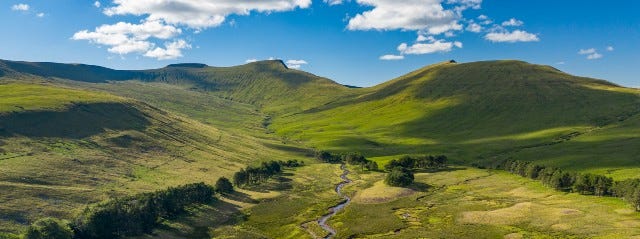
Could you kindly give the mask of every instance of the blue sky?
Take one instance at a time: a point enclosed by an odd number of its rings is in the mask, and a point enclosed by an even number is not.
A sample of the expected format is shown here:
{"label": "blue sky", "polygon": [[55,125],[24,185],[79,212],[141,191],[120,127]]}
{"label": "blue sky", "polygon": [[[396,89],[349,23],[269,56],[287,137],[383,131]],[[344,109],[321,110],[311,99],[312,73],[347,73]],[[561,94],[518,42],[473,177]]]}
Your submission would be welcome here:
{"label": "blue sky", "polygon": [[0,58],[12,60],[45,61],[94,64],[119,69],[137,69],[156,68],[179,62],[196,62],[216,66],[243,65],[246,61],[276,58],[288,61],[289,65],[348,85],[369,86],[377,84],[429,64],[451,59],[461,62],[500,59],[516,59],[553,66],[571,74],[605,79],[625,86],[640,87],[640,1],[574,1],[434,0],[161,0],[104,0],[100,1],[44,0],[2,0],[0,4],[0,27],[4,30],[0,42]]}

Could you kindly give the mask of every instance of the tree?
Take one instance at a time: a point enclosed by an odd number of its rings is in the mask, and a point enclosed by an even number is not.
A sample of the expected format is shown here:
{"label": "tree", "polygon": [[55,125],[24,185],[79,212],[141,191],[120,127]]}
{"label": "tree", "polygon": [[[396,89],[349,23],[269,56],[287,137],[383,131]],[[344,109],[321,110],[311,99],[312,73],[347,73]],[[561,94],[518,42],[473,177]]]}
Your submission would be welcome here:
{"label": "tree", "polygon": [[366,169],[370,171],[374,171],[378,170],[378,164],[374,161],[368,161],[366,164]]}
{"label": "tree", "polygon": [[25,239],[69,239],[73,238],[73,232],[70,227],[68,222],[52,218],[44,218],[36,221],[31,225],[29,227],[25,236]]}
{"label": "tree", "polygon": [[234,191],[233,186],[229,180],[225,177],[222,177],[218,179],[215,185],[215,188],[216,192],[223,194],[233,193]]}
{"label": "tree", "polygon": [[385,183],[391,186],[405,187],[413,183],[414,177],[413,173],[409,170],[405,168],[401,167],[396,167],[391,170],[385,179]]}
{"label": "tree", "polygon": [[241,169],[241,170],[235,173],[233,177],[233,182],[237,187],[241,187],[246,184],[247,184],[248,180],[248,175],[245,169]]}

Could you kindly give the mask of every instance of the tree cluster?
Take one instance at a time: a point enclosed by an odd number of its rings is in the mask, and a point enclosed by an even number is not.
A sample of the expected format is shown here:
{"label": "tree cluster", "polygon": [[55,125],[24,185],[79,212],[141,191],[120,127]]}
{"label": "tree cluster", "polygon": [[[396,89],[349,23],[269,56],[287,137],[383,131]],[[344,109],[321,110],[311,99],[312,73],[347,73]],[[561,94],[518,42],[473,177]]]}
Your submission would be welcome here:
{"label": "tree cluster", "polygon": [[295,160],[290,160],[288,161],[274,161],[264,162],[259,166],[249,166],[237,172],[233,175],[233,184],[238,187],[242,187],[248,185],[253,185],[261,183],[267,180],[273,176],[278,174],[282,172],[282,167],[298,167],[304,164]]}
{"label": "tree cluster", "polygon": [[378,164],[374,161],[366,159],[362,154],[358,153],[346,153],[348,154],[341,155],[342,160],[348,164],[353,165],[358,165],[362,168],[363,172],[365,169],[370,171],[374,171],[378,170]]}
{"label": "tree cluster", "polygon": [[214,198],[214,188],[203,183],[195,183],[177,187],[173,187],[163,190],[150,193],[144,193],[108,201],[86,208],[80,216],[74,223],[73,227],[76,234],[76,238],[119,238],[125,236],[132,236],[150,232],[158,223],[163,218],[172,218],[184,212],[186,207],[196,204],[203,204],[210,203]]}
{"label": "tree cluster", "polygon": [[570,191],[586,195],[607,196],[611,196],[613,188],[613,179],[609,177],[587,173],[566,172],[560,169],[552,167],[547,167],[524,161],[519,161],[507,160],[501,166],[502,168],[512,173],[517,174],[523,177],[539,180],[544,184],[557,190],[566,191]]}
{"label": "tree cluster", "polygon": [[[163,219],[171,219],[185,212],[187,207],[198,204],[206,204],[212,202],[215,198],[215,192],[224,194],[234,192],[233,185],[228,178],[222,177],[216,181],[215,188],[204,183],[197,183],[174,187],[149,193],[143,193],[107,201],[87,207],[72,223],[52,218],[46,218],[38,220],[31,225],[23,237],[29,239],[66,239],[70,238],[85,239],[119,238],[127,236],[135,236],[150,232]],[[295,160],[277,161],[264,162],[258,167],[248,167],[234,174],[234,181],[240,186],[250,183],[260,182],[273,175],[282,172],[282,167],[299,167],[305,163]],[[7,238],[14,235],[0,234],[0,238]]]}
{"label": "tree cluster", "polygon": [[431,156],[433,155],[427,155],[423,156],[415,157],[408,156],[404,156],[399,159],[395,159],[389,162],[385,167],[386,171],[390,171],[395,168],[398,167],[409,169],[426,169],[441,168],[446,166],[447,158],[445,155]]}
{"label": "tree cluster", "polygon": [[513,160],[508,160],[501,163],[492,165],[491,168],[498,169],[502,169],[521,176],[541,181],[544,184],[557,190],[564,191],[569,191],[585,195],[606,196],[610,196],[619,197],[632,204],[636,211],[640,211],[640,179],[632,179],[615,182],[612,178],[601,175],[587,173],[567,172],[557,168],[538,165],[530,162]]}
{"label": "tree cluster", "polygon": [[357,165],[361,166],[362,170],[374,171],[378,170],[378,164],[374,161],[366,159],[361,153],[354,152],[350,153],[342,154],[333,154],[329,152],[325,151],[316,151],[316,159],[326,163],[346,163],[352,165]]}
{"label": "tree cluster", "polygon": [[385,182],[387,185],[399,187],[404,187],[408,186],[412,184],[414,180],[414,176],[412,171],[410,169],[402,167],[396,167],[392,169],[391,169],[386,178],[385,177]]}
{"label": "tree cluster", "polygon": [[417,157],[405,156],[398,159],[391,160],[385,167],[388,172],[385,182],[387,185],[405,187],[413,183],[414,177],[412,170],[417,169],[428,169],[441,168],[446,166],[447,158],[445,155],[431,156],[433,155],[426,155]]}

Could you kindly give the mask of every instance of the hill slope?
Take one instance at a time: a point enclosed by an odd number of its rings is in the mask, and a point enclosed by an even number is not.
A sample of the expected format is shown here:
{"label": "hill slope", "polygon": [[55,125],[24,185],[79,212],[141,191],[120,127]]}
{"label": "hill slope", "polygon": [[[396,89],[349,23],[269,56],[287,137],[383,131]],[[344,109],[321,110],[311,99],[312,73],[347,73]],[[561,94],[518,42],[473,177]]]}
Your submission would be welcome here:
{"label": "hill slope", "polygon": [[285,160],[304,157],[304,152],[279,149],[279,142],[265,138],[259,138],[220,129],[159,109],[146,103],[101,92],[68,88],[36,80],[24,81],[5,80],[0,83],[0,192],[0,231],[17,232],[36,219],[48,216],[69,219],[89,203],[120,196],[160,189],[175,185],[202,181],[212,184],[221,176],[229,176],[242,167],[268,160]]}
{"label": "hill slope", "polygon": [[307,109],[319,105],[324,104],[349,93],[349,88],[327,79],[301,71],[287,68],[285,64],[279,60],[260,61],[239,66],[227,67],[211,67],[201,64],[174,64],[163,68],[157,69],[135,71],[115,70],[97,66],[74,64],[20,62],[0,60],[0,74],[14,78],[26,78],[35,77],[64,79],[78,82],[101,83],[136,80],[148,83],[164,83],[183,86],[192,90],[211,92],[220,97],[259,106],[267,112],[274,113],[283,113]]}
{"label": "hill slope", "polygon": [[393,80],[371,88],[361,95],[313,109],[303,113],[275,119],[273,127],[277,133],[290,138],[306,141],[315,146],[343,151],[356,150],[367,152],[369,156],[385,156],[398,154],[434,152],[452,154],[459,160],[468,162],[533,145],[552,143],[560,139],[569,138],[595,129],[620,123],[640,112],[640,96],[637,90],[619,87],[605,81],[572,76],[547,66],[534,65],[517,61],[491,61],[461,64],[443,63],[423,68]]}

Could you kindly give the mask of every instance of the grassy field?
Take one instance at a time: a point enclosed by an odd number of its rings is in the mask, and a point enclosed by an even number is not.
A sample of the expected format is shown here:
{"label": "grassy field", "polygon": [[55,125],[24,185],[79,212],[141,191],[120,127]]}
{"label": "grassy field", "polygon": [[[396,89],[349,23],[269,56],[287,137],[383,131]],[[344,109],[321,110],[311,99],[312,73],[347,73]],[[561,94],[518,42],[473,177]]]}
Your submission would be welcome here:
{"label": "grassy field", "polygon": [[[314,147],[342,152],[355,151],[363,152],[369,157],[395,157],[405,154],[445,154],[459,164],[511,156],[520,160],[542,160],[558,166],[589,164],[597,164],[599,168],[583,170],[599,172],[617,170],[621,167],[638,168],[637,150],[640,146],[640,142],[631,138],[637,127],[637,118],[640,112],[640,91],[614,86],[607,82],[571,76],[547,66],[534,65],[517,61],[496,61],[461,64],[445,63],[427,67],[374,87],[360,90],[361,94],[355,97],[345,97],[340,100],[298,114],[281,116],[274,119],[272,127],[276,133],[294,141],[300,141]],[[616,176],[623,177],[637,171],[630,171]],[[608,155],[614,148],[606,146],[616,146],[616,154]],[[581,153],[588,147],[591,154]],[[539,157],[538,151],[543,152],[544,158]],[[523,152],[533,149],[529,155]],[[570,168],[581,171],[579,167]],[[563,147],[572,144],[576,146]]]}
{"label": "grassy field", "polygon": [[[402,155],[445,154],[456,164],[503,159],[531,160],[543,165],[607,175],[616,179],[635,178],[640,172],[640,92],[597,80],[570,76],[553,68],[514,61],[481,62],[464,64],[444,63],[426,67],[375,87],[351,89],[324,78],[286,67],[279,61],[267,61],[232,67],[175,66],[143,71],[118,71],[94,66],[0,61],[0,180],[0,232],[18,232],[35,219],[46,216],[69,219],[88,204],[111,198],[193,182],[213,183],[221,176],[229,176],[239,168],[269,160],[310,160],[310,148],[342,152],[359,151],[382,165]],[[354,197],[353,203],[329,222],[338,230],[338,237],[429,238],[630,238],[640,235],[640,217],[619,199],[560,193],[544,187],[540,183],[502,172],[455,167],[448,171],[416,174],[416,184],[407,189],[384,186],[382,173],[364,173],[353,167],[352,183],[343,190]],[[245,190],[212,204],[191,208],[189,215],[165,223],[153,234],[142,237],[177,238],[293,238],[322,237],[324,233],[315,221],[341,199],[332,191],[341,173],[337,165],[313,163],[290,171],[262,186]]]}
{"label": "grassy field", "polygon": [[369,183],[357,183],[349,186],[355,196],[352,204],[342,213],[329,222],[339,230],[338,238],[511,238],[632,238],[640,236],[640,215],[634,212],[631,207],[619,199],[613,198],[586,196],[570,193],[561,193],[545,187],[538,182],[523,178],[499,171],[491,171],[461,167],[456,167],[449,171],[416,174],[416,180],[418,184],[413,193],[400,193],[392,200],[371,200],[379,197],[372,191],[396,191],[400,189],[386,188],[375,181],[383,177],[379,174],[359,176]]}
{"label": "grassy field", "polygon": [[[263,161],[274,160],[305,159],[307,152],[291,145],[283,145],[278,141],[267,137],[259,138],[233,131],[221,130],[210,125],[162,110],[148,104],[104,93],[97,93],[59,87],[54,85],[22,84],[2,84],[4,97],[0,98],[0,105],[8,110],[0,115],[0,189],[0,232],[19,232],[36,219],[47,216],[69,219],[88,204],[119,196],[165,188],[169,186],[201,181],[212,184],[221,176],[229,176],[240,168]],[[46,104],[32,103],[39,100],[49,102]]]}

